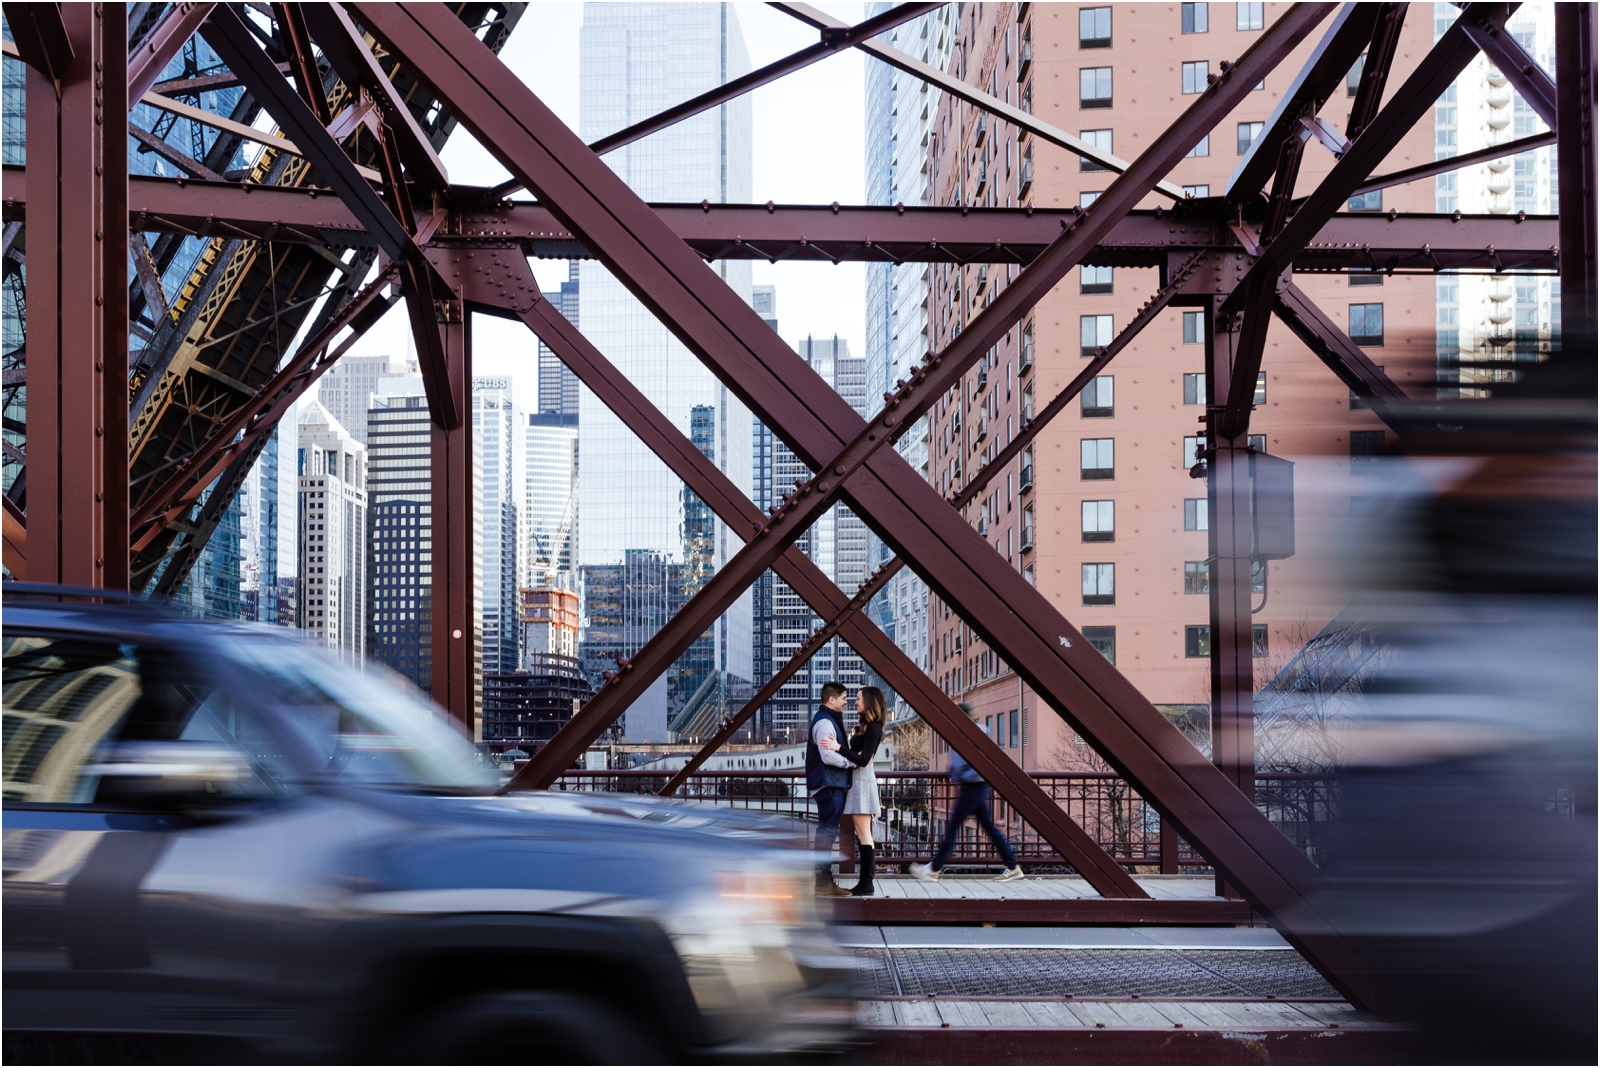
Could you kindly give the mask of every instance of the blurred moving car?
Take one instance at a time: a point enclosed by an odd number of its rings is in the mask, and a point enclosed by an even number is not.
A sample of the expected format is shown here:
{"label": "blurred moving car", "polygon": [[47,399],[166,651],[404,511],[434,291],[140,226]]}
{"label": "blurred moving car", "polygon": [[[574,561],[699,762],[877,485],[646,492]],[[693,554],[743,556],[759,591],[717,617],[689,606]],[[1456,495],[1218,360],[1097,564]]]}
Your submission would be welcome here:
{"label": "blurred moving car", "polygon": [[539,794],[495,796],[497,778],[456,729],[419,698],[355,673],[277,632],[182,618],[142,603],[88,604],[55,588],[7,584],[4,607],[4,1025],[7,1062],[648,1063],[839,1049],[854,1033],[848,961],[834,948],[807,889],[809,855],[762,818],[638,798]]}

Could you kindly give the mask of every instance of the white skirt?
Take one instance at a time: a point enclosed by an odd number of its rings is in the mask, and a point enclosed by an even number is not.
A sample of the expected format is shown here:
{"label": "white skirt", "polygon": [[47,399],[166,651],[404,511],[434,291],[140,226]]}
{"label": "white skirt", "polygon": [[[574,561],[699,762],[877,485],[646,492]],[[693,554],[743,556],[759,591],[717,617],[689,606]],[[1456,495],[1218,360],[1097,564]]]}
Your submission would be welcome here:
{"label": "white skirt", "polygon": [[863,814],[878,816],[881,811],[876,777],[873,765],[870,763],[865,766],[857,768],[852,775],[851,785],[842,813],[846,815]]}

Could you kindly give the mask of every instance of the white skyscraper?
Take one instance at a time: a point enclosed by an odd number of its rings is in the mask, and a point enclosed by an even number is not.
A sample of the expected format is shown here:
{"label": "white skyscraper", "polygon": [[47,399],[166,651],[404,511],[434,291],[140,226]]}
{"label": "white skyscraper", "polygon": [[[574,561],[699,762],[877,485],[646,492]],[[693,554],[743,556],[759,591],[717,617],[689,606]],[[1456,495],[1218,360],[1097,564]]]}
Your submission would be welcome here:
{"label": "white skyscraper", "polygon": [[[749,71],[748,59],[733,5],[720,4],[586,3],[580,41],[580,132],[586,141],[598,139]],[[580,263],[581,327],[591,340],[687,435],[697,409],[711,409],[709,455],[741,491],[750,491],[751,423],[749,411],[596,260]],[[580,566],[618,565],[630,554],[655,553],[674,561],[684,560],[686,502],[679,479],[585,388],[579,398],[579,427],[584,474],[577,493],[584,534],[578,546]],[[606,155],[607,162],[644,200],[746,202],[751,198],[751,114],[749,97],[742,97]],[[747,592],[715,627],[715,670],[726,674],[729,695],[748,692],[751,669],[750,597]],[[735,260],[712,266],[745,300],[750,296],[750,263]],[[740,549],[740,542],[718,520],[711,566],[720,568]]]}
{"label": "white skyscraper", "polygon": [[527,536],[523,555],[524,585],[530,588],[560,587],[576,592],[576,571],[578,535],[579,439],[577,416],[548,411],[530,415],[527,420],[525,450],[526,487],[523,506]]}
{"label": "white skyscraper", "polygon": [[[878,62],[866,67],[866,191],[869,204],[924,206],[928,201],[928,139],[937,116],[940,90],[924,81]],[[878,398],[922,360],[928,348],[929,263],[867,264],[866,398]],[[927,586],[909,569],[902,569],[870,606],[871,615],[904,652],[922,668],[931,668]],[[960,8],[948,5],[890,30],[880,40],[936,68],[945,69],[954,39],[953,24]],[[928,458],[926,420],[919,420],[895,445],[912,466],[925,474]],[[890,559],[892,553],[871,534],[872,568]],[[880,0],[868,5],[868,15],[877,15],[893,6]],[[895,716],[907,712],[902,701],[896,701]]]}
{"label": "white skyscraper", "polygon": [[519,504],[527,482],[523,470],[524,420],[513,398],[513,383],[510,377],[475,377],[473,381],[473,428],[482,506],[479,542],[482,562],[481,613],[483,671],[500,674],[518,671],[520,635],[518,621],[519,551],[523,522]]}
{"label": "white skyscraper", "polygon": [[298,557],[299,627],[350,664],[361,664],[365,651],[366,540],[365,449],[320,403],[312,402],[301,414],[298,426],[297,472],[298,488]]}
{"label": "white skyscraper", "polygon": [[320,380],[317,399],[359,442],[366,443],[367,413],[382,377],[417,372],[417,366],[414,358],[382,355],[344,356]]}

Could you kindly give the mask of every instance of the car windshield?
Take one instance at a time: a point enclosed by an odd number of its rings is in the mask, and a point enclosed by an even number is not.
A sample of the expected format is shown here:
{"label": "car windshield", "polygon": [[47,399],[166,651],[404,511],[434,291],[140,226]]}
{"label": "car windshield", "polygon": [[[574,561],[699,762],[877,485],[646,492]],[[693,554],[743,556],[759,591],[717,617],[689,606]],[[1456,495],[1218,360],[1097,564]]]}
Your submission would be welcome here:
{"label": "car windshield", "polygon": [[485,792],[497,786],[498,778],[493,770],[480,766],[473,746],[433,708],[399,685],[387,685],[295,643],[271,636],[232,636],[226,639],[229,653],[264,677],[265,686],[257,699],[282,711],[293,728],[304,736],[323,765],[322,772],[346,779],[431,790]]}

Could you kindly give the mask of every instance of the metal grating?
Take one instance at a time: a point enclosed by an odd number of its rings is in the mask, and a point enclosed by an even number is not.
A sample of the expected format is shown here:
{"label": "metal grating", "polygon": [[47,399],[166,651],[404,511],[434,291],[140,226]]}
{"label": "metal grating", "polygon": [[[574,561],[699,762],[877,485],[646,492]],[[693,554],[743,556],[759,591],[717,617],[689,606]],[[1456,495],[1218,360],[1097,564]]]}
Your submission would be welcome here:
{"label": "metal grating", "polygon": [[1085,997],[1275,997],[1279,998],[1338,997],[1337,992],[1294,951],[998,949],[854,947],[851,951],[861,964],[858,980],[863,996],[948,996],[1051,997],[1070,995]]}

